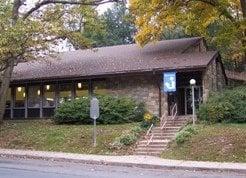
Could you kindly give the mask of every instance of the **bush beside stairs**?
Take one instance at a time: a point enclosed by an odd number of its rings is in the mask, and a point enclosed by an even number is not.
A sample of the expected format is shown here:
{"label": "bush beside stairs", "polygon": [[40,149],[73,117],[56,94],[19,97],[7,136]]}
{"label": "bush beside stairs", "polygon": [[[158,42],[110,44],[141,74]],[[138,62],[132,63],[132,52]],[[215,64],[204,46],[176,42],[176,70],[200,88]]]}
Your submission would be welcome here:
{"label": "bush beside stairs", "polygon": [[[139,140],[136,147],[135,152],[136,155],[143,155],[160,156],[161,152],[167,148],[168,143],[174,139],[179,130],[186,125],[190,118],[189,116],[178,116],[173,120],[172,121],[171,117],[167,117],[167,121],[165,126],[162,130],[160,126],[154,126],[151,130],[151,134],[147,135],[146,135]],[[152,141],[150,143],[149,140],[150,138],[153,133]]]}

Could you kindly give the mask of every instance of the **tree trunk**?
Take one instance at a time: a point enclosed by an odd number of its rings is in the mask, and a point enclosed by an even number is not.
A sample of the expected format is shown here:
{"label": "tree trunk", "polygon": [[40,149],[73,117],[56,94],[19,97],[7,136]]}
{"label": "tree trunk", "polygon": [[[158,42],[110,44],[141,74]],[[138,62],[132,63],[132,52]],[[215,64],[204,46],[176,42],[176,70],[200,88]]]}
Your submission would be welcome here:
{"label": "tree trunk", "polygon": [[[246,33],[246,29],[244,32],[243,38],[244,37],[242,41],[242,44],[244,48],[244,55],[242,61],[244,66],[244,70],[246,70],[246,48],[245,50],[246,46],[246,39],[245,41]],[[242,11],[243,16],[243,20],[246,20],[246,0],[240,0]]]}
{"label": "tree trunk", "polygon": [[0,125],[3,121],[3,120],[6,104],[6,100],[7,92],[9,87],[12,74],[14,67],[14,59],[10,59],[9,64],[9,65],[5,70],[3,73],[2,81],[0,82],[2,82],[0,88]]}

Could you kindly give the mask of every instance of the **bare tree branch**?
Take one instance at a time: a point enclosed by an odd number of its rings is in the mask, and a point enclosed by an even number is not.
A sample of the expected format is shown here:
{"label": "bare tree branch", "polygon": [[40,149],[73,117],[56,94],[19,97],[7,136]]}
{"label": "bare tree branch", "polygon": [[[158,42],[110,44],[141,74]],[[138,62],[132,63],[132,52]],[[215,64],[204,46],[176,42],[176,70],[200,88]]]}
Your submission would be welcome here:
{"label": "bare tree branch", "polygon": [[13,24],[16,23],[17,19],[18,21],[19,13],[19,9],[22,4],[21,0],[14,0],[13,5],[12,16]]}
{"label": "bare tree branch", "polygon": [[87,5],[96,6],[98,5],[107,3],[112,2],[120,2],[120,0],[95,0],[91,1],[85,0],[69,0],[71,1],[67,0],[46,0],[36,3],[35,7],[32,8],[27,12],[23,15],[23,19],[25,19],[29,16],[34,12],[43,6],[50,4],[62,4],[66,5],[64,4],[77,5]]}

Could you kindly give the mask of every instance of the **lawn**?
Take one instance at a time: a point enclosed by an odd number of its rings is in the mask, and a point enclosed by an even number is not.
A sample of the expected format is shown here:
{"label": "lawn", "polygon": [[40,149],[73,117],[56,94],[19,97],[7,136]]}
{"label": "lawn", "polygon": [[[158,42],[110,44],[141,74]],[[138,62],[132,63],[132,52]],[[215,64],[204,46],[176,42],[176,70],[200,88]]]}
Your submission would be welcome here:
{"label": "lawn", "polygon": [[56,151],[77,153],[96,154],[124,154],[131,153],[132,149],[128,147],[121,150],[113,150],[110,145],[116,137],[119,137],[122,133],[127,132],[137,125],[137,123],[124,124],[118,125],[97,125],[97,147],[92,147],[92,139],[93,125],[54,125],[51,121],[45,120],[41,120],[39,121],[5,121],[3,125],[0,126],[0,148],[23,149],[37,150]]}
{"label": "lawn", "polygon": [[168,149],[162,153],[162,158],[171,159],[193,160],[202,161],[209,161],[232,162],[246,162],[246,124],[225,124],[203,125],[201,124],[197,126],[198,128],[198,134],[192,136],[190,140],[186,142],[181,145],[178,145],[174,142],[170,144]]}

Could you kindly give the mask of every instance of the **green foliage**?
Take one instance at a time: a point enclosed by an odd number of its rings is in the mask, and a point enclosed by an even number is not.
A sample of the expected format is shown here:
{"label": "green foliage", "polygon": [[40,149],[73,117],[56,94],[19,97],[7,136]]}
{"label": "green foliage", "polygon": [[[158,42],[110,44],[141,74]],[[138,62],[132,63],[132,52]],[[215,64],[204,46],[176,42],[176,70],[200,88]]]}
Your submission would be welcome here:
{"label": "green foliage", "polygon": [[112,148],[115,149],[120,149],[124,147],[124,146],[128,146],[134,144],[140,136],[141,134],[142,133],[147,129],[140,126],[142,125],[138,125],[138,126],[133,127],[131,131],[127,133],[123,133],[121,136],[116,138],[111,145]]}
{"label": "green foliage", "polygon": [[[138,103],[133,100],[129,98],[123,97],[115,97],[107,95],[102,96],[98,96],[99,101],[100,105],[100,116],[97,122],[101,124],[115,124],[122,123],[137,122],[142,121],[145,112],[145,108],[142,103]],[[84,97],[77,100],[72,101],[68,102],[64,102],[60,107],[56,109],[54,119],[55,123],[70,123],[79,122],[85,124],[92,122],[89,116],[89,104],[90,102],[88,97]]]}
{"label": "green foliage", "polygon": [[147,112],[147,113],[144,114],[144,119],[141,123],[141,127],[146,128],[152,125],[153,123],[155,125],[159,120],[160,119],[156,116],[152,114]]}
{"label": "green foliage", "polygon": [[92,15],[91,18],[88,18],[87,22],[84,27],[83,33],[86,37],[90,39],[93,47],[109,46],[116,45],[133,43],[134,39],[133,38],[135,30],[135,27],[133,22],[133,18],[126,7],[126,5],[124,4],[118,3],[120,4],[114,4],[113,8],[108,10],[101,15]]}
{"label": "green foliage", "polygon": [[245,33],[246,26],[245,11],[242,11],[242,4],[246,2],[243,0],[221,0],[217,1],[205,0],[191,0],[187,1],[181,0],[172,1],[168,0],[157,0],[153,1],[147,0],[130,0],[130,9],[134,17],[137,30],[135,38],[140,45],[144,45],[150,42],[158,40],[163,38],[168,39],[170,35],[176,37],[176,31],[182,36],[200,36],[205,37],[211,49],[215,47],[221,51],[222,56],[225,61],[230,61],[231,65],[237,63],[245,62],[245,55],[246,49],[245,42],[246,38]]}
{"label": "green foliage", "polygon": [[197,134],[198,132],[198,130],[193,126],[190,125],[186,127],[179,132],[176,137],[175,140],[178,145],[182,144],[190,139],[192,135]]}
{"label": "green foliage", "polygon": [[213,123],[220,122],[246,122],[246,86],[241,86],[243,87],[239,87],[232,89],[228,89],[223,92],[215,93],[214,93],[208,98],[207,102],[201,105],[199,109],[198,114],[199,119]]}

